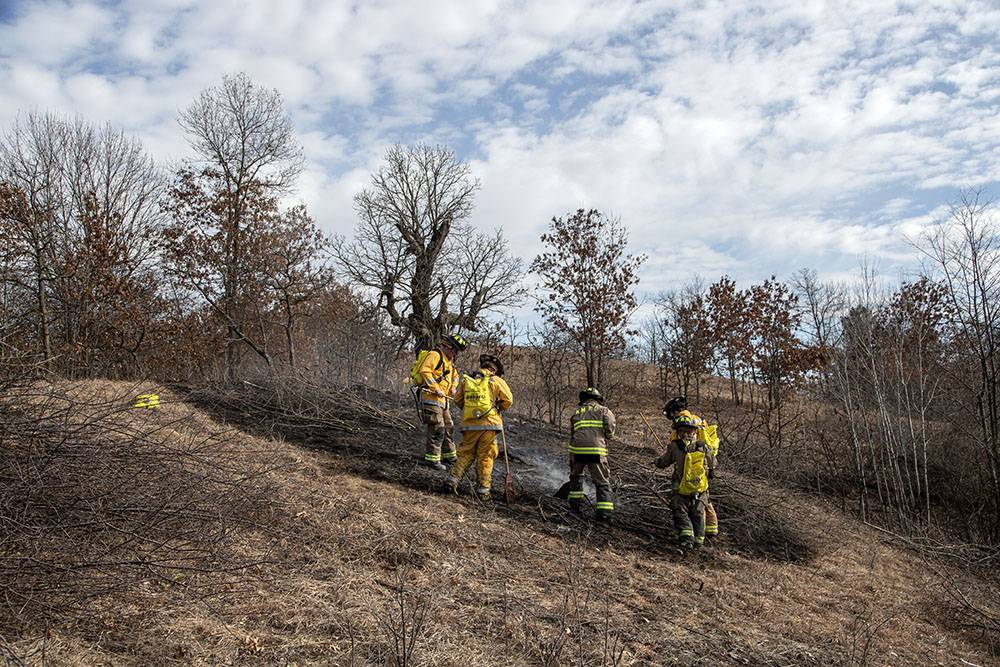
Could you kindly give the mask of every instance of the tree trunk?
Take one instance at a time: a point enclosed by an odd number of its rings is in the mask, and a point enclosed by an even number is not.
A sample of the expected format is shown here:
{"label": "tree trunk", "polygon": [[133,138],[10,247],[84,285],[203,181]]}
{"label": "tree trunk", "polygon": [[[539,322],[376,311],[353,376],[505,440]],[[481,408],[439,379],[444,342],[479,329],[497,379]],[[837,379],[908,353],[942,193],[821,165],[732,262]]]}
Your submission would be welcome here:
{"label": "tree trunk", "polygon": [[48,302],[45,291],[44,282],[41,272],[40,265],[36,282],[38,306],[39,306],[39,329],[40,341],[44,356],[45,365],[52,371],[53,355],[49,322],[49,313]]}

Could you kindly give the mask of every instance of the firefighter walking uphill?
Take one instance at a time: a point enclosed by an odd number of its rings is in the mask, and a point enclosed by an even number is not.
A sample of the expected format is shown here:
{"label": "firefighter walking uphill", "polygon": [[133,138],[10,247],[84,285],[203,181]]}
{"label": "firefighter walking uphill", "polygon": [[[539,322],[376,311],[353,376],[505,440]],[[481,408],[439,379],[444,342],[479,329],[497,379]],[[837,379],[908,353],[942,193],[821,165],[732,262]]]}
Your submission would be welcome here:
{"label": "firefighter walking uphill", "polygon": [[708,490],[708,480],[713,477],[716,463],[714,454],[705,442],[696,439],[700,421],[691,416],[680,415],[672,422],[678,437],[670,442],[666,450],[653,463],[658,469],[673,466],[671,508],[680,546],[686,549],[702,547],[705,536],[705,507]]}

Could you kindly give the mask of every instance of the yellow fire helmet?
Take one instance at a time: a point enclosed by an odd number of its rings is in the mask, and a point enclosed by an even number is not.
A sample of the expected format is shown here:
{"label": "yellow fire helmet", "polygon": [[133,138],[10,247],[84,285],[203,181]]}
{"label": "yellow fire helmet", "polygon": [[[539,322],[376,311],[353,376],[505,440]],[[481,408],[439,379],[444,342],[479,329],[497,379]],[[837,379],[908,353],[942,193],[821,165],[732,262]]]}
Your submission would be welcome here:
{"label": "yellow fire helmet", "polygon": [[680,415],[673,420],[673,426],[675,429],[684,428],[698,429],[702,425],[702,421],[698,418],[687,415]]}

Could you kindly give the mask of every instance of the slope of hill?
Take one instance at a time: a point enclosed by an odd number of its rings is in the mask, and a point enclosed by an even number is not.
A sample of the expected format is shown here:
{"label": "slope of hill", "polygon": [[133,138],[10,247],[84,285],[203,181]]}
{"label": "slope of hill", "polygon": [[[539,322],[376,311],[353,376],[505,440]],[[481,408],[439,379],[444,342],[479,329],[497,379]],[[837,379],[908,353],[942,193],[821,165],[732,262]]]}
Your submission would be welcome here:
{"label": "slope of hill", "polygon": [[[960,589],[983,609],[991,598],[976,592],[994,585],[917,555],[890,537],[856,523],[810,498],[730,473],[720,475],[717,502],[724,534],[702,552],[682,555],[670,543],[673,525],[659,494],[667,479],[647,466],[654,452],[628,425],[616,450],[620,522],[602,528],[568,514],[550,494],[565,462],[563,436],[539,423],[511,418],[508,433],[519,496],[513,505],[440,494],[441,475],[415,465],[421,432],[406,425],[408,407],[382,395],[305,400],[252,387],[233,392],[85,382],[35,388],[3,403],[0,513],[5,535],[0,550],[0,653],[6,664],[87,665],[211,664],[380,665],[830,665],[997,664],[995,641],[947,591]],[[159,393],[159,409],[132,409],[130,398],[139,393]],[[635,421],[626,409],[618,414],[624,425]]]}

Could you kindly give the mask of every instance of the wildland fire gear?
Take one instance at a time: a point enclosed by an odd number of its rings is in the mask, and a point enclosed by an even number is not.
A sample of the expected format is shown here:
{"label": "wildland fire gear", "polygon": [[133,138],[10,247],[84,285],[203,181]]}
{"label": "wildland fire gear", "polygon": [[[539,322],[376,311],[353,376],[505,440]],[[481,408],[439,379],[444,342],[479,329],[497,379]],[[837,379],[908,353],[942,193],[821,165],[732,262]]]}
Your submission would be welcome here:
{"label": "wildland fire gear", "polygon": [[665,406],[663,412],[668,418],[672,418],[674,412],[686,410],[687,406],[686,402],[686,398],[682,396],[678,396],[668,401]]}
{"label": "wildland fire gear", "polygon": [[713,424],[711,425],[701,418],[685,409],[679,413],[672,423],[674,428],[671,432],[671,440],[678,439],[677,424],[697,427],[696,439],[706,442],[713,454],[717,455],[719,446],[718,426]]}
{"label": "wildland fire gear", "polygon": [[691,414],[690,412],[685,411],[673,419],[673,426],[675,431],[682,427],[688,427],[696,430],[702,424],[701,419]]}
{"label": "wildland fire gear", "polygon": [[[706,443],[714,456],[718,456],[719,440],[717,429],[717,425],[709,425],[704,420],[685,409],[681,410],[676,419],[687,417],[699,425],[696,434],[696,439]],[[705,501],[705,535],[712,538],[717,535],[719,531],[717,512],[710,498],[706,496]],[[675,427],[671,434],[671,440],[678,439],[678,434]],[[667,404],[668,409],[674,401],[684,401],[683,397],[677,397]]]}
{"label": "wildland fire gear", "polygon": [[595,388],[589,387],[580,392],[578,400],[581,405],[587,400],[593,400],[602,405],[604,404],[605,400],[602,394]]}
{"label": "wildland fire gear", "polygon": [[494,371],[494,375],[501,377],[504,375],[504,368],[501,360],[497,356],[490,354],[484,354],[486,353],[480,355],[480,364],[481,368],[485,368],[485,364],[493,365]]}
{"label": "wildland fire gear", "polygon": [[454,424],[449,409],[448,402],[457,383],[457,374],[453,363],[440,346],[424,355],[415,374],[420,378],[418,384],[418,403],[421,409],[421,417],[427,428],[425,447],[424,464],[439,469],[446,469],[441,460],[448,461],[454,460],[456,456],[455,444],[451,434]]}
{"label": "wildland fire gear", "polygon": [[[455,404],[464,411],[460,427],[462,438],[458,447],[457,456],[447,481],[457,486],[467,470],[476,462],[477,496],[484,500],[489,498],[494,462],[499,452],[496,441],[496,434],[503,429],[503,421],[500,413],[512,406],[513,398],[510,388],[502,378],[495,375],[486,367],[471,375],[465,375],[459,385],[454,400]],[[469,415],[466,410],[467,400],[471,405],[475,392],[477,402],[481,391],[487,395],[487,411],[477,410],[481,413],[476,417],[475,410]]]}
{"label": "wildland fire gear", "polygon": [[149,409],[158,408],[160,404],[159,401],[159,396],[156,394],[137,395],[132,406],[134,407],[145,408]]}
{"label": "wildland fire gear", "polygon": [[479,419],[491,413],[496,408],[493,389],[491,385],[494,377],[487,369],[473,374],[463,376],[463,397],[462,410],[463,420]]}
{"label": "wildland fire gear", "polygon": [[584,502],[583,475],[588,470],[596,489],[596,517],[600,520],[612,520],[614,505],[611,491],[610,468],[608,462],[607,442],[614,437],[616,425],[614,413],[600,402],[603,398],[596,389],[589,388],[580,393],[581,404],[571,417],[571,431],[569,448],[570,460],[570,481],[568,501],[572,510],[581,511]]}
{"label": "wildland fire gear", "polygon": [[462,337],[455,334],[451,334],[444,337],[442,341],[452,347],[457,351],[465,350],[468,344]]}
{"label": "wildland fire gear", "polygon": [[708,478],[712,476],[716,463],[715,457],[706,443],[698,440],[687,442],[675,438],[664,453],[653,462],[657,468],[667,468],[673,465],[671,508],[680,543],[684,546],[699,546],[705,541],[705,512],[708,499]]}
{"label": "wildland fire gear", "polygon": [[[414,387],[421,387],[424,383],[424,379],[420,372],[423,365],[428,356],[437,350],[420,350],[410,372],[410,380]],[[444,354],[437,358],[439,359],[434,369],[435,373],[439,373],[443,367]]]}

